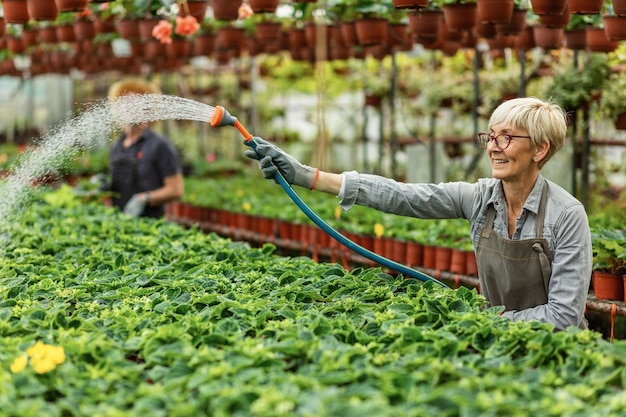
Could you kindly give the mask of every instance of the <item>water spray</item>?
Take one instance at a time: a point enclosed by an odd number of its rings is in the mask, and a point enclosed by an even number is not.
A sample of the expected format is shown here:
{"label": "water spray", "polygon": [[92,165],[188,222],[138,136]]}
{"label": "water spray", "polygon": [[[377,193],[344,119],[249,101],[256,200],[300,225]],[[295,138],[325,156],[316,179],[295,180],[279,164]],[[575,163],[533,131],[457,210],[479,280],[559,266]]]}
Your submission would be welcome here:
{"label": "water spray", "polygon": [[[434,282],[444,287],[447,287],[444,283],[426,274],[379,255],[359,245],[346,237],[328,224],[321,218],[306,204],[285,179],[279,170],[277,170],[274,177],[276,181],[284,190],[292,200],[307,216],[312,221],[326,233],[334,239],[356,253],[372,261],[408,276],[425,282],[430,281]],[[237,118],[232,116],[224,107],[220,106],[214,107],[210,106],[211,111],[210,118],[210,125],[214,127],[233,126],[241,133],[245,140],[245,144],[255,150],[257,145],[253,137],[245,128]]]}

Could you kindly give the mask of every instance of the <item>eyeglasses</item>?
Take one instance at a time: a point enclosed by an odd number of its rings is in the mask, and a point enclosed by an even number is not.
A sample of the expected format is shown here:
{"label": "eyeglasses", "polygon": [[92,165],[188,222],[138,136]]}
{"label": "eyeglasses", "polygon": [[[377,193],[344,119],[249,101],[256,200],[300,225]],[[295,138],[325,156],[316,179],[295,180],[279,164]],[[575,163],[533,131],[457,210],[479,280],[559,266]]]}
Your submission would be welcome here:
{"label": "eyeglasses", "polygon": [[490,141],[495,141],[499,149],[503,150],[507,148],[510,144],[512,139],[517,138],[530,138],[530,136],[510,135],[506,134],[494,135],[490,133],[478,133],[478,138],[480,143],[483,148],[487,148]]}

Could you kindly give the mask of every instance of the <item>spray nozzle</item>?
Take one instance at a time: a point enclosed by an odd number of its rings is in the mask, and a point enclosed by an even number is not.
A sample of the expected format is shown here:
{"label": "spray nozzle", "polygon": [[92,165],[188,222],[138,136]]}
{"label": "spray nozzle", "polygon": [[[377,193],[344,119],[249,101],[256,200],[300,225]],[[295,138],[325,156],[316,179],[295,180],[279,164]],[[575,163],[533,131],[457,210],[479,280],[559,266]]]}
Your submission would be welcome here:
{"label": "spray nozzle", "polygon": [[213,114],[210,121],[210,125],[213,127],[232,126],[238,129],[240,133],[244,136],[247,143],[252,139],[252,135],[247,131],[243,125],[238,121],[236,117],[231,116],[229,112],[222,106],[215,106]]}

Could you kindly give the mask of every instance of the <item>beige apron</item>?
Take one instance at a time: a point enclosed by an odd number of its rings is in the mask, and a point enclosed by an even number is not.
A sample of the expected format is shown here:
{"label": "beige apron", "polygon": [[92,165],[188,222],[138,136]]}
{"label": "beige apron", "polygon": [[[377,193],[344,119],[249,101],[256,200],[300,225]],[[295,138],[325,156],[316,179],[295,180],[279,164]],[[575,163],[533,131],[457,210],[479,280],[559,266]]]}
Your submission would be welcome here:
{"label": "beige apron", "polygon": [[485,224],[480,236],[476,252],[480,289],[481,293],[485,296],[492,306],[505,305],[505,311],[525,309],[548,303],[548,287],[551,274],[551,262],[547,240],[542,237],[545,214],[547,184],[544,184],[535,226],[535,238],[522,240],[512,240],[501,237],[492,229],[496,213],[494,206],[489,207]]}

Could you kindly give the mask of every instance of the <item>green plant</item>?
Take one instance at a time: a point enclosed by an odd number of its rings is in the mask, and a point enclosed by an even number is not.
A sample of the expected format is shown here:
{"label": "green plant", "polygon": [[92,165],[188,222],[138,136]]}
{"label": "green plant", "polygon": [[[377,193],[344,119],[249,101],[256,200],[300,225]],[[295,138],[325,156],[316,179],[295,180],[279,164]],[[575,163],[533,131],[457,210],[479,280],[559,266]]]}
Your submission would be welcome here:
{"label": "green plant", "polygon": [[529,6],[529,1],[527,0],[514,0],[514,9],[517,10],[528,10]]}
{"label": "green plant", "polygon": [[609,76],[604,89],[602,90],[599,105],[599,110],[602,115],[614,121],[618,116],[626,111],[626,101],[624,98],[624,91],[626,91],[626,73],[620,73],[613,73]]}
{"label": "green plant", "polygon": [[617,229],[594,228],[592,232],[593,262],[593,269],[598,271],[619,274],[626,274],[626,230]]}
{"label": "green plant", "polygon": [[590,99],[601,92],[609,75],[610,71],[605,54],[592,54],[582,68],[577,68],[571,67],[557,69],[552,84],[547,91],[547,95],[556,101],[560,105],[568,110],[574,110],[585,104],[589,103]]}
{"label": "green plant", "polygon": [[578,29],[584,29],[590,26],[598,26],[602,24],[602,16],[598,14],[592,15],[573,14],[570,18],[569,22],[565,29],[567,31]]}
{"label": "green plant", "polygon": [[356,18],[383,18],[388,19],[390,14],[395,8],[391,0],[355,0],[355,8]]}

